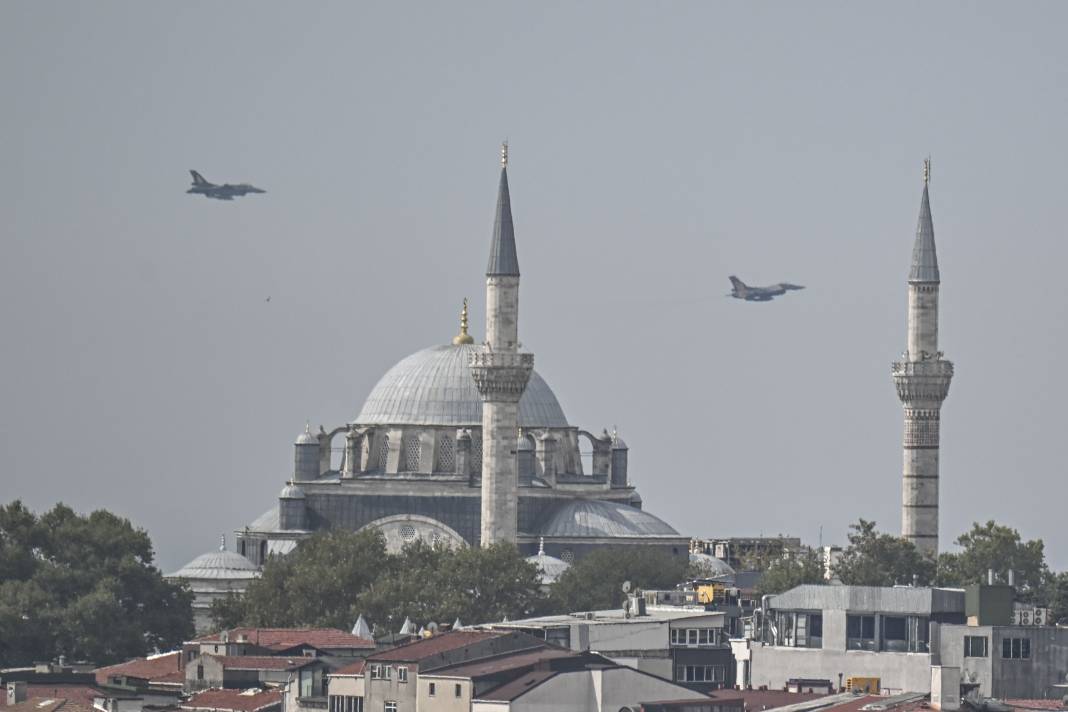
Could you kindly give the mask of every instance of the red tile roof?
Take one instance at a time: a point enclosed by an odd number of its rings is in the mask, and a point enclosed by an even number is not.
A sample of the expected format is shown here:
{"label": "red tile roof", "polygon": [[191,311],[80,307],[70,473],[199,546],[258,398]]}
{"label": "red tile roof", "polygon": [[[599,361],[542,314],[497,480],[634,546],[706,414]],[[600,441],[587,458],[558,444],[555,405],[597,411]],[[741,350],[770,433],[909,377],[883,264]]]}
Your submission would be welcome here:
{"label": "red tile roof", "polygon": [[532,650],[512,652],[476,661],[464,663],[441,669],[437,669],[427,674],[451,677],[476,678],[535,665],[543,661],[562,658],[572,658],[581,657],[578,653],[559,648],[546,646]]}
{"label": "red tile roof", "polygon": [[[26,685],[26,700],[36,699],[41,702],[47,699],[64,700],[70,703],[76,703],[85,704],[92,708],[94,697],[101,694],[100,690],[94,686],[83,684],[64,684],[60,683],[44,684],[36,684],[30,683]],[[6,705],[6,694],[0,694],[0,708],[6,711],[14,709],[21,709],[22,702],[11,706]],[[47,708],[41,708],[41,712],[48,712]]]}
{"label": "red tile roof", "polygon": [[196,694],[181,704],[181,709],[190,710],[231,710],[237,712],[255,712],[274,707],[280,707],[282,698],[282,690],[278,688],[250,693],[240,690],[222,689],[214,688]]}
{"label": "red tile roof", "polygon": [[93,705],[91,700],[87,703],[81,700],[65,698],[37,697],[28,697],[25,701],[9,706],[5,706],[5,710],[12,712],[99,712]]}
{"label": "red tile roof", "polygon": [[[239,637],[244,636],[249,644],[273,650],[284,650],[303,645],[308,645],[319,648],[363,648],[372,649],[376,646],[373,641],[362,638],[338,629],[328,628],[234,628],[226,632],[230,643],[236,643]],[[214,633],[195,639],[193,643],[222,643],[221,633]]]}
{"label": "red tile roof", "polygon": [[803,702],[826,696],[820,693],[792,693],[781,690],[732,690],[730,696],[734,698],[739,697],[743,698],[744,709],[751,712],[758,712]]}
{"label": "red tile roof", "polygon": [[1041,710],[1045,711],[1054,710],[1064,710],[1068,708],[1061,699],[1004,699],[1003,702],[1017,710]]}
{"label": "red tile roof", "polygon": [[386,661],[417,662],[425,658],[460,648],[487,639],[509,635],[510,633],[495,631],[470,631],[462,630],[449,632],[400,646],[368,657],[368,662]]}
{"label": "red tile roof", "polygon": [[100,668],[94,671],[98,684],[106,684],[109,676],[124,675],[145,679],[157,683],[182,683],[184,679],[183,674],[179,667],[181,654],[179,650],[169,653],[143,658],[136,658],[126,662]]}
{"label": "red tile roof", "polygon": [[348,676],[353,675],[362,676],[365,668],[365,660],[359,660],[340,668],[329,674],[334,675]]}
{"label": "red tile roof", "polygon": [[303,667],[316,661],[316,658],[299,656],[218,656],[208,655],[204,657],[214,658],[222,662],[224,669],[237,670],[291,670]]}

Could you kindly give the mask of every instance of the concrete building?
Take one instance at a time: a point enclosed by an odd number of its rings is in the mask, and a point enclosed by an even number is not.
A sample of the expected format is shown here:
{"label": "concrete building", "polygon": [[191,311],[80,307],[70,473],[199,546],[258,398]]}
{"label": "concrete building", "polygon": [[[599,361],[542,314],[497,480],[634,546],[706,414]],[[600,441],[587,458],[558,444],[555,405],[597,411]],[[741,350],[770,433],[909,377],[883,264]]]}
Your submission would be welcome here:
{"label": "concrete building", "polygon": [[762,640],[732,640],[739,684],[779,689],[793,679],[825,680],[840,688],[851,679],[876,679],[883,693],[928,693],[958,704],[962,695],[1024,699],[1060,699],[1064,694],[1068,662],[1068,628],[1013,625],[1012,587],[987,585],[956,589],[897,587],[890,588],[804,585],[767,598]]}
{"label": "concrete building", "polygon": [[[700,605],[669,605],[657,597],[658,593],[686,595],[678,591],[663,592],[647,591],[640,597],[633,597],[628,608],[547,616],[490,624],[493,630],[517,630],[575,652],[596,652],[614,662],[702,692],[732,687],[734,683],[734,664],[729,643],[724,630],[725,616],[723,612],[709,611]],[[650,596],[653,602],[648,602],[644,596]]]}
{"label": "concrete building", "polygon": [[907,348],[900,361],[893,364],[892,372],[898,396],[904,409],[902,535],[924,552],[935,556],[938,551],[940,409],[946,397],[953,374],[953,363],[944,359],[938,345],[938,323],[940,279],[929,198],[930,160],[924,162],[924,182],[919,219],[908,280],[908,325]]}
{"label": "concrete building", "polygon": [[740,570],[755,563],[793,556],[801,553],[803,547],[800,538],[794,537],[777,536],[770,537],[692,538],[690,546],[691,553],[708,555],[726,563],[731,569]]}
{"label": "concrete building", "polygon": [[828,680],[837,688],[844,686],[848,678],[878,678],[882,689],[892,692],[929,692],[931,683],[931,666],[938,661],[931,651],[930,634],[931,623],[963,624],[965,620],[965,595],[963,590],[931,588],[802,585],[778,595],[767,597],[761,640],[733,640],[738,684],[781,689],[791,679]]}
{"label": "concrete building", "polygon": [[324,529],[380,530],[393,551],[416,539],[459,546],[513,540],[525,555],[535,556],[543,538],[545,554],[568,563],[604,545],[656,547],[666,555],[686,559],[689,539],[643,508],[628,469],[628,447],[622,438],[603,429],[600,435],[570,424],[553,390],[533,367],[533,356],[519,344],[519,269],[509,183],[509,167],[502,165],[486,280],[485,342],[479,345],[468,331],[467,310],[463,309],[459,335],[403,358],[382,376],[352,420],[327,430],[308,428],[296,439],[293,475],[279,494],[277,506],[237,532],[237,552],[259,566],[271,555],[289,553],[301,539]]}

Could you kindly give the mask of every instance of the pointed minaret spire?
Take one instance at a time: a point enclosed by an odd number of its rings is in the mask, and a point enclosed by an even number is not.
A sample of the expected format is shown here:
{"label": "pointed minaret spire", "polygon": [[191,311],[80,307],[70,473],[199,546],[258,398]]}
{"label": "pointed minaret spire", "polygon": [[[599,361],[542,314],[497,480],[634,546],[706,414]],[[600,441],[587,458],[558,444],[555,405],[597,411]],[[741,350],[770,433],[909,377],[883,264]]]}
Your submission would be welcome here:
{"label": "pointed minaret spire", "polygon": [[940,278],[935,245],[933,223],[930,206],[928,185],[930,180],[931,163],[929,158],[924,161],[923,176],[924,183],[915,242],[913,248],[912,263],[909,275],[909,282],[940,283]]}
{"label": "pointed minaret spire", "polygon": [[504,142],[501,149],[501,172],[494,227],[486,276],[520,276],[516,249],[507,174],[508,154],[508,143]]}

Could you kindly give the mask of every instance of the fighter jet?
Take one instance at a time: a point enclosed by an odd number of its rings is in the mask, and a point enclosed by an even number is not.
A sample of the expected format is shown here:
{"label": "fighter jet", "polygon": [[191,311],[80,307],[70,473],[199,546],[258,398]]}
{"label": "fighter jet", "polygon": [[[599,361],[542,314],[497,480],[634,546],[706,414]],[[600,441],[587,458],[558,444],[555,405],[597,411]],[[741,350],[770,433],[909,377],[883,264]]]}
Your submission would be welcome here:
{"label": "fighter jet", "polygon": [[219,185],[209,182],[195,170],[190,170],[193,179],[192,186],[186,193],[193,194],[200,194],[206,197],[221,200],[232,200],[235,196],[240,197],[250,193],[266,193],[266,191],[246,183],[240,184],[225,184]]}
{"label": "fighter jet", "polygon": [[746,285],[734,275],[729,277],[732,284],[732,292],[727,296],[748,301],[771,301],[774,297],[783,295],[788,291],[804,289],[804,286],[787,283],[780,283],[765,287],[752,287]]}

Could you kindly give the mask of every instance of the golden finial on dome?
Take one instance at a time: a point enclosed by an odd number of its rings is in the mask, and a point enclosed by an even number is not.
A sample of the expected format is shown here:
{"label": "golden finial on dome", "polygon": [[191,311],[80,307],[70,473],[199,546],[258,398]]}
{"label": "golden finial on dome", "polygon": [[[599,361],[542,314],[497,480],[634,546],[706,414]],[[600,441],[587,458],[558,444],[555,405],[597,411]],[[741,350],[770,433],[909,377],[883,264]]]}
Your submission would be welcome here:
{"label": "golden finial on dome", "polygon": [[508,141],[503,141],[501,148],[501,163],[502,167],[507,167],[508,163]]}
{"label": "golden finial on dome", "polygon": [[925,185],[929,184],[930,179],[931,167],[931,160],[929,155],[923,162],[923,181]]}
{"label": "golden finial on dome", "polygon": [[467,299],[464,298],[461,314],[460,327],[460,333],[452,339],[453,345],[474,344],[474,339],[468,333],[468,308]]}

